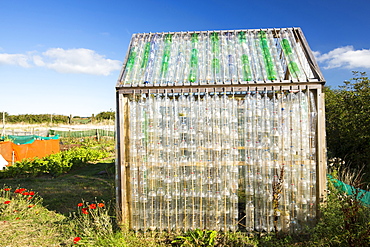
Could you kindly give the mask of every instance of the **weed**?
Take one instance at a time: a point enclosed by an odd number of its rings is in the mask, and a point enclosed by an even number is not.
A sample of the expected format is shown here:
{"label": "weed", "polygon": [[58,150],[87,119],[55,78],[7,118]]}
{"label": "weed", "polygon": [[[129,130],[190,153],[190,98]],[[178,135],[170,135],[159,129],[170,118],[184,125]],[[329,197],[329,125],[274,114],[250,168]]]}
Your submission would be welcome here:
{"label": "weed", "polygon": [[211,246],[215,246],[218,232],[217,231],[194,229],[196,230],[192,230],[185,233],[184,236],[177,236],[175,240],[172,241],[172,243],[177,244],[179,244],[179,246],[189,246],[193,247],[199,246],[206,247]]}

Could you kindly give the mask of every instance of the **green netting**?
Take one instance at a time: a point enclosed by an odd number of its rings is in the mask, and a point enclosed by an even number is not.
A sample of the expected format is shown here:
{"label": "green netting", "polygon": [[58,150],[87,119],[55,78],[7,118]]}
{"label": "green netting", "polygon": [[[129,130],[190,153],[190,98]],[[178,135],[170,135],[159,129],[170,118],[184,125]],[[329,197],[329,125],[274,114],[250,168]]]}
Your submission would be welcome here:
{"label": "green netting", "polygon": [[114,137],[115,135],[115,131],[112,131],[100,129],[92,129],[94,130],[76,131],[68,131],[50,130],[49,133],[51,135],[58,135],[61,137],[82,137],[101,136],[99,137],[105,136]]}
{"label": "green netting", "polygon": [[59,135],[56,135],[52,137],[46,137],[35,135],[19,136],[13,135],[9,135],[4,138],[5,140],[6,138],[10,140],[14,143],[18,145],[23,144],[30,144],[34,142],[36,140],[46,140],[55,139],[59,139]]}
{"label": "green netting", "polygon": [[[343,192],[347,194],[348,195],[354,195],[356,192],[356,188],[341,181],[337,179],[335,179],[330,175],[328,174],[327,176],[330,181],[332,181],[334,186],[341,192]],[[357,199],[359,200],[365,205],[369,207],[370,207],[370,192],[365,190],[359,189],[358,188],[359,192],[357,194]]]}

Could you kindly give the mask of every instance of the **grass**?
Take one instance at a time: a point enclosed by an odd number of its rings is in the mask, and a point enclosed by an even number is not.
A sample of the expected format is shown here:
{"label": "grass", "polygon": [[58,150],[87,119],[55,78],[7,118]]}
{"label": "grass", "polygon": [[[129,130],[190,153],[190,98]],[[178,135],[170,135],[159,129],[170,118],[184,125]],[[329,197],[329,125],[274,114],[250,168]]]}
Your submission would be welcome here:
{"label": "grass", "polygon": [[[61,214],[48,210],[42,206],[42,199],[38,196],[37,192],[31,196],[12,192],[1,189],[0,196],[0,240],[1,246],[58,246],[60,245],[55,243],[63,243],[65,240],[60,229],[60,224],[66,217]],[[5,187],[6,189],[10,189],[9,187]],[[42,242],[39,240],[43,239]]]}
{"label": "grass", "polygon": [[[357,207],[348,212],[350,208],[346,206],[352,199],[340,199],[342,196],[333,192],[327,203],[328,206],[322,209],[323,217],[321,221],[310,234],[300,235],[267,234],[226,233],[219,232],[214,235],[206,231],[196,230],[185,233],[147,232],[135,232],[128,230],[126,226],[117,227],[115,220],[115,166],[114,159],[110,158],[94,163],[89,164],[85,167],[72,170],[68,173],[57,177],[46,176],[17,179],[2,179],[5,188],[13,188],[9,192],[0,187],[0,246],[72,246],[76,245],[87,246],[181,246],[232,246],[354,246],[346,243],[359,240],[366,243],[370,243],[369,234],[370,224],[369,219],[370,213],[368,208]],[[349,230],[343,229],[343,225],[346,226],[344,219],[353,213],[360,219],[350,226]],[[28,195],[14,193],[15,188],[25,188],[29,191],[34,191],[38,193],[30,199]],[[89,208],[93,204],[97,204],[103,201],[104,207]],[[352,230],[361,229],[362,235],[360,239]],[[83,207],[88,214],[83,214]],[[172,241],[177,240],[177,245]]]}
{"label": "grass", "polygon": [[[43,199],[43,203],[47,209],[67,216],[71,211],[75,210],[77,204],[82,200],[91,202],[98,198],[107,202],[115,200],[114,171],[114,160],[108,159],[94,164],[90,164],[86,167],[74,170],[67,174],[54,178],[50,176],[45,176],[32,178],[14,179],[2,179],[2,183],[13,188],[19,187],[31,189],[38,192]],[[104,174],[99,174],[101,172]]]}

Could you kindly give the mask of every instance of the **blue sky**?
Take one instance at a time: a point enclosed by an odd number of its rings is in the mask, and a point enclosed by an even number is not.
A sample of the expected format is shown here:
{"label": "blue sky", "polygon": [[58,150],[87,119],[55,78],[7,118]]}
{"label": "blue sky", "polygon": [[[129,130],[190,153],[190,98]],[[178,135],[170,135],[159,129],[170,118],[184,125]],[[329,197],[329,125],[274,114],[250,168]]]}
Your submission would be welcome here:
{"label": "blue sky", "polygon": [[132,33],[179,31],[190,31],[294,27],[301,27],[308,42],[318,60],[320,67],[329,86],[336,87],[351,78],[353,70],[370,72],[370,0],[322,0],[300,1],[286,0],[200,1],[160,1],[76,0],[51,1],[37,0],[0,0],[0,111],[5,111],[12,115],[21,114],[56,114],[86,116],[104,111],[115,110],[115,87]]}

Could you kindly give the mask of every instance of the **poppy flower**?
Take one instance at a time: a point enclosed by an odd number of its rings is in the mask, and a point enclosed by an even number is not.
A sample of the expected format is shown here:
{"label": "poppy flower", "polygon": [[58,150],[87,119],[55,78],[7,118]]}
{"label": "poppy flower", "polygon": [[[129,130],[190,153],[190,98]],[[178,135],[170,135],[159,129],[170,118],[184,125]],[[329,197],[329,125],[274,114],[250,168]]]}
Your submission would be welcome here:
{"label": "poppy flower", "polygon": [[11,201],[5,201],[4,204],[10,204]]}
{"label": "poppy flower", "polygon": [[96,209],[96,206],[98,205],[94,204],[90,204],[89,207],[91,209]]}
{"label": "poppy flower", "polygon": [[98,203],[98,207],[102,208],[103,207],[106,205],[103,203]]}
{"label": "poppy flower", "polygon": [[29,192],[23,192],[22,195],[29,195]]}
{"label": "poppy flower", "polygon": [[73,241],[74,244],[78,244],[76,243],[78,242],[82,239],[79,237],[75,237]]}
{"label": "poppy flower", "polygon": [[88,214],[88,210],[87,212],[88,208],[82,208],[82,213],[84,214]]}
{"label": "poppy flower", "polygon": [[77,206],[79,207],[83,206],[83,203],[78,203]]}
{"label": "poppy flower", "polygon": [[21,189],[17,189],[13,192],[16,193],[22,194],[20,193],[22,193],[27,189],[23,188],[19,188]]}
{"label": "poppy flower", "polygon": [[10,191],[10,188],[4,188],[4,191]]}
{"label": "poppy flower", "polygon": [[34,191],[30,191],[29,194],[29,195],[33,196],[31,195],[35,195],[35,192]]}
{"label": "poppy flower", "polygon": [[31,196],[26,199],[29,200],[30,200],[34,197]]}

